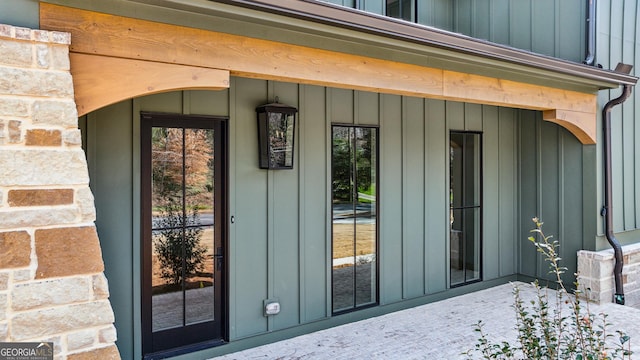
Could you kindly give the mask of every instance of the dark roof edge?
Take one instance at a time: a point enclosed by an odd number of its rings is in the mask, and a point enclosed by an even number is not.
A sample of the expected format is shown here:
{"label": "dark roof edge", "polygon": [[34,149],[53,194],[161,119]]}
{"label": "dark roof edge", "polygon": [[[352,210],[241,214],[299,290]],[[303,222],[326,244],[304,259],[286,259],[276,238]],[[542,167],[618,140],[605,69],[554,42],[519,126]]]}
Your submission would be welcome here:
{"label": "dark roof edge", "polygon": [[393,38],[453,51],[469,54],[486,58],[560,73],[594,81],[601,81],[621,85],[636,85],[638,78],[634,76],[616,72],[535,53],[427,26],[336,5],[326,2],[313,0],[214,0],[218,2],[250,8],[263,11],[365,32],[376,35]]}

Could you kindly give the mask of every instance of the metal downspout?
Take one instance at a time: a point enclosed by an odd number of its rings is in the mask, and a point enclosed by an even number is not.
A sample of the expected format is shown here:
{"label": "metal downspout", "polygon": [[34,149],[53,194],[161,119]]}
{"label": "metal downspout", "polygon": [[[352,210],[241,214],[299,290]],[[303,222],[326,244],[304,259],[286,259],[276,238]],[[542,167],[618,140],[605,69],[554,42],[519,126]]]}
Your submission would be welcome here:
{"label": "metal downspout", "polygon": [[605,174],[604,185],[605,189],[604,204],[601,213],[605,218],[605,231],[607,240],[614,250],[615,262],[614,270],[615,288],[614,300],[616,304],[624,305],[625,303],[622,277],[623,259],[623,255],[621,246],[614,234],[613,227],[612,188],[612,175],[611,160],[612,156],[611,145],[611,111],[614,106],[621,104],[631,95],[631,85],[625,84],[621,95],[617,98],[610,100],[604,107],[602,112],[604,125],[604,166]]}
{"label": "metal downspout", "polygon": [[596,66],[594,62],[595,58],[595,30],[596,22],[595,18],[596,0],[588,0],[587,9],[586,29],[587,33],[586,36],[586,42],[587,48],[585,61],[584,59],[583,64]]}

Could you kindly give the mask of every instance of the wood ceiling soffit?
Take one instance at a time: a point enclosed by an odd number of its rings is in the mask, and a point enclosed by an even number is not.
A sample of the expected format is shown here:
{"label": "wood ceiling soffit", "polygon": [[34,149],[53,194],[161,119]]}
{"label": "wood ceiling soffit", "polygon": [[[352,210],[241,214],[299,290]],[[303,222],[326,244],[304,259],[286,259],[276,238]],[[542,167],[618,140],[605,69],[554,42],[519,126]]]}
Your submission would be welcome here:
{"label": "wood ceiling soffit", "polygon": [[[273,80],[385,93],[545,111],[557,110],[556,114],[563,115],[556,122],[569,130],[584,143],[595,143],[595,131],[597,100],[596,95],[506,80],[372,58],[204,30],[142,20],[40,3],[40,23],[42,29],[70,32],[72,36],[71,52],[205,68],[224,70],[235,76]],[[584,123],[585,117],[591,120]]]}

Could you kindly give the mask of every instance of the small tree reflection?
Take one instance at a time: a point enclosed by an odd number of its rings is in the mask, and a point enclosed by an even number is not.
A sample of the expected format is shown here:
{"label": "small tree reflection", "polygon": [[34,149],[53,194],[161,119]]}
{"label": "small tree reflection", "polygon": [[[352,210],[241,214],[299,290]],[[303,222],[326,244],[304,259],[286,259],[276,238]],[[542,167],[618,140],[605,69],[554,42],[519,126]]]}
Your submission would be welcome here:
{"label": "small tree reflection", "polygon": [[188,210],[188,214],[183,215],[182,206],[174,199],[170,199],[162,210],[160,219],[158,221],[158,234],[154,239],[154,248],[161,266],[160,276],[170,284],[178,286],[189,277],[195,276],[197,272],[203,270],[207,248],[200,243],[202,237],[203,229],[200,225],[197,207]]}

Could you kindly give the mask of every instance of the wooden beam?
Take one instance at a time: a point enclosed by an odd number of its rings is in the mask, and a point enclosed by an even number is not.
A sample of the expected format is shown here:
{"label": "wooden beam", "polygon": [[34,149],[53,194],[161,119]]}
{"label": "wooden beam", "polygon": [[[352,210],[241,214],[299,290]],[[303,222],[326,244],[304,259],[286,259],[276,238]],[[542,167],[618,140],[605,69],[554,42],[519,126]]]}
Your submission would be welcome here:
{"label": "wooden beam", "polygon": [[70,32],[72,37],[71,52],[179,64],[228,70],[233,75],[245,77],[294,82],[336,87],[343,87],[376,92],[391,92],[399,94],[418,96],[422,95],[441,96],[442,88],[442,70],[298,46],[191,28],[134,19],[75,9],[41,2],[40,23],[42,29]]}
{"label": "wooden beam", "polygon": [[595,94],[589,94],[529,84],[494,78],[448,71],[444,71],[444,87],[443,94],[446,99],[477,103],[537,110],[560,109],[595,114],[597,107],[597,98]]}
{"label": "wooden beam", "polygon": [[[40,8],[40,24],[42,29],[70,32],[72,36],[71,53],[103,55],[120,58],[224,70],[235,76],[247,77],[377,92],[546,111],[560,111],[562,118],[556,118],[558,124],[565,124],[582,141],[595,142],[595,137],[591,138],[591,129],[583,126],[595,126],[597,102],[596,95],[500,79],[366,57],[186,27],[141,20],[41,3]],[[586,125],[582,123],[586,116],[590,118]]]}
{"label": "wooden beam", "polygon": [[79,116],[117,102],[135,97],[173,90],[190,89],[208,89],[217,90],[229,88],[229,71],[197,67],[109,57],[98,55],[93,55],[70,53],[70,59],[76,104]]}

